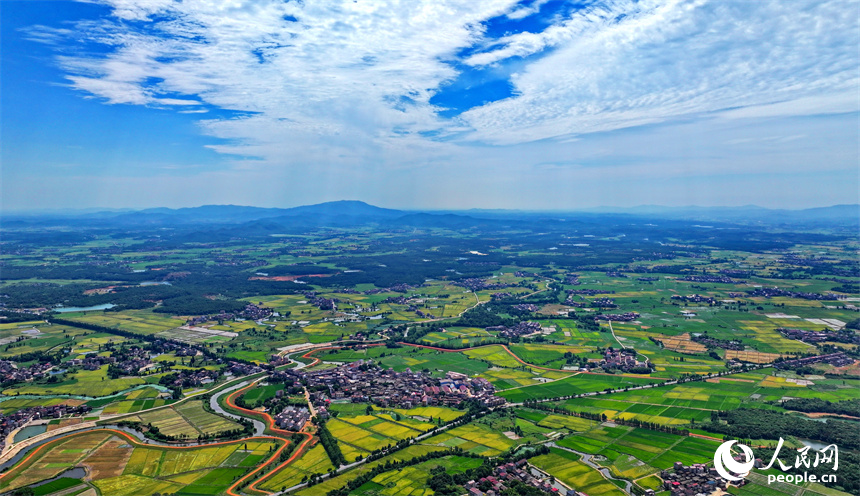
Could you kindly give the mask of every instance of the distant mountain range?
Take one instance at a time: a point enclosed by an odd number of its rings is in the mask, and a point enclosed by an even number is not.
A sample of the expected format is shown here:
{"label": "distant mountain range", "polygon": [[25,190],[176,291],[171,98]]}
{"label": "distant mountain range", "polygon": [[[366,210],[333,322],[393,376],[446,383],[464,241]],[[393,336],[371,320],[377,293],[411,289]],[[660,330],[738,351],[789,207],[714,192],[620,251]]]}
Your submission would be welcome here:
{"label": "distant mountain range", "polygon": [[352,226],[367,224],[380,224],[395,227],[444,227],[460,229],[481,225],[488,227],[519,224],[537,220],[593,223],[601,219],[627,220],[660,219],[697,222],[720,222],[750,224],[785,225],[834,224],[850,226],[860,224],[860,205],[839,205],[798,210],[771,209],[755,206],[729,207],[667,207],[650,205],[630,208],[606,207],[573,211],[472,210],[456,211],[410,211],[382,208],[359,201],[335,201],[291,208],[268,208],[228,205],[209,205],[180,209],[156,208],[132,211],[68,211],[63,213],[25,214],[2,214],[4,225],[11,227],[19,225],[84,224],[94,227],[124,225],[129,227],[211,225],[240,225],[252,231],[270,231],[285,227],[295,228]]}

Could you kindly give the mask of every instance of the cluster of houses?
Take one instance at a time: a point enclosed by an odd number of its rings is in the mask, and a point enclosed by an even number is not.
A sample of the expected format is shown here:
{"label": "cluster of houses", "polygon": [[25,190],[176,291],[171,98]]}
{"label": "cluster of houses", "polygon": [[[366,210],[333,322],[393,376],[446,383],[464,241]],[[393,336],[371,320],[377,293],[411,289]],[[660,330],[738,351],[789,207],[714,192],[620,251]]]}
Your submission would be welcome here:
{"label": "cluster of houses", "polygon": [[607,290],[585,289],[572,289],[565,292],[570,295],[575,295],[594,296],[600,294],[614,294],[616,291]]}
{"label": "cluster of houses", "polygon": [[310,411],[304,407],[288,406],[274,417],[274,421],[279,428],[297,432],[301,430],[310,418]]}
{"label": "cluster of houses", "polygon": [[790,369],[812,365],[818,363],[826,363],[838,367],[850,365],[854,363],[854,359],[841,352],[828,354],[782,361],[774,363],[774,367],[780,369]]}
{"label": "cluster of houses", "polygon": [[738,281],[736,281],[730,277],[723,275],[689,275],[678,278],[678,280],[683,281],[705,283],[715,283],[734,284]]}
{"label": "cluster of houses", "polygon": [[807,257],[801,257],[793,254],[789,254],[778,260],[777,262],[791,265],[812,267],[813,266],[832,265],[830,264],[837,259],[830,257],[813,256]]}
{"label": "cluster of houses", "polygon": [[542,333],[542,328],[540,323],[528,321],[521,322],[512,327],[502,326],[493,326],[484,328],[488,332],[497,332],[499,336],[507,338],[514,338]]}
{"label": "cluster of houses", "polygon": [[249,375],[258,373],[263,372],[263,369],[259,366],[247,363],[238,362],[234,361],[231,361],[227,364],[229,372],[233,374],[238,376],[243,375]]}
{"label": "cluster of houses", "polygon": [[[391,369],[383,369],[370,361],[361,360],[330,369],[307,372],[292,370],[287,372],[306,382],[308,388],[317,392],[327,390],[329,397],[335,400],[348,399],[353,402],[369,402],[385,407],[409,408],[432,405],[455,406],[466,400],[474,400],[485,406],[494,406],[504,404],[504,399],[494,395],[495,387],[483,378],[470,378],[466,375],[450,372],[441,380],[420,372],[413,372],[408,369],[404,372],[397,372]],[[324,405],[326,397],[320,394],[314,394],[317,399],[314,403]]]}
{"label": "cluster of houses", "polygon": [[565,277],[565,284],[574,285],[580,285],[581,283],[579,279],[580,275],[579,274],[571,273],[572,274],[567,274]]}
{"label": "cluster of houses", "polygon": [[823,331],[811,331],[802,329],[788,328],[779,328],[776,330],[788,338],[802,341],[808,343],[815,343],[827,341],[830,333]]}
{"label": "cluster of houses", "polygon": [[[663,487],[673,496],[688,496],[709,495],[719,490],[724,492],[727,487],[727,481],[718,474],[715,468],[709,468],[703,464],[694,464],[690,466],[684,466],[682,462],[674,462],[673,471],[662,470],[660,477],[664,480]],[[742,479],[738,485],[746,481]]]}
{"label": "cluster of houses", "polygon": [[530,473],[528,463],[524,458],[514,462],[510,462],[499,466],[494,469],[495,475],[482,478],[478,481],[473,480],[469,481],[463,486],[468,496],[497,496],[507,489],[506,482],[509,486],[512,481],[519,481],[550,495],[579,496],[575,490],[567,490],[562,492],[547,481],[535,476]]}
{"label": "cluster of houses", "polygon": [[644,361],[638,361],[636,352],[632,349],[616,349],[609,347],[604,352],[604,358],[599,362],[599,366],[605,369],[618,369],[623,371],[627,371],[633,369],[651,368],[651,362],[647,359]]}
{"label": "cluster of houses", "polygon": [[697,342],[711,348],[720,348],[730,350],[744,351],[745,346],[742,342],[734,340],[722,340],[710,337],[706,334],[694,334],[691,338],[692,341]]}
{"label": "cluster of houses", "polygon": [[821,293],[802,292],[783,289],[776,287],[760,287],[747,291],[747,295],[751,297],[763,297],[767,298],[776,297],[785,297],[811,300],[834,301],[839,300],[839,295],[833,293],[819,294]]}
{"label": "cluster of houses", "polygon": [[745,278],[743,279],[749,278],[752,274],[752,272],[748,270],[738,269],[721,269],[719,272],[722,274],[736,278]]}
{"label": "cluster of houses", "polygon": [[0,452],[6,447],[5,443],[9,434],[16,429],[23,426],[32,420],[49,419],[59,418],[68,415],[82,415],[87,413],[92,409],[88,406],[84,405],[76,406],[72,406],[65,404],[59,404],[50,406],[38,406],[23,408],[11,413],[7,415],[0,414]]}
{"label": "cluster of houses", "polygon": [[712,298],[696,294],[691,295],[672,295],[670,299],[690,303],[694,303],[710,305],[715,305],[717,301]]}
{"label": "cluster of houses", "polygon": [[28,367],[19,368],[16,363],[6,360],[0,360],[0,376],[3,382],[16,382],[29,381],[43,376],[47,374],[53,366],[50,362],[42,363],[37,363]]}
{"label": "cluster of houses", "polygon": [[512,307],[514,310],[526,312],[535,312],[539,310],[541,308],[536,305],[532,304],[517,304]]}
{"label": "cluster of houses", "polygon": [[463,287],[473,291],[492,289],[504,289],[515,285],[500,283],[492,283],[484,279],[478,278],[467,278],[456,281],[452,284]]}
{"label": "cluster of houses", "polygon": [[640,277],[636,279],[638,280],[636,281],[645,282],[656,282],[660,280],[658,277]]}
{"label": "cluster of houses", "polygon": [[198,387],[213,383],[217,380],[220,374],[218,370],[209,370],[201,368],[194,370],[188,369],[176,370],[169,377],[174,378],[169,382],[160,383],[167,386],[187,388],[192,387]]}
{"label": "cluster of houses", "polygon": [[109,357],[93,354],[89,354],[82,358],[78,358],[72,359],[67,362],[69,366],[78,367],[88,371],[97,370],[104,364],[115,364],[118,360],[114,357]]}
{"label": "cluster of houses", "polygon": [[781,333],[787,338],[799,340],[809,343],[815,343],[827,341],[854,344],[860,344],[860,334],[857,333],[850,329],[841,329],[835,332],[823,331],[811,331],[802,329],[786,328],[778,328],[777,331]]}
{"label": "cluster of houses", "polygon": [[204,315],[190,318],[185,325],[194,326],[210,321],[224,321],[232,319],[242,319],[258,321],[267,319],[273,315],[273,311],[271,308],[263,307],[261,302],[259,305],[249,304],[241,311],[236,313],[230,313],[222,310],[220,313],[212,315]]}
{"label": "cluster of houses", "polygon": [[382,300],[382,303],[388,303],[405,305],[409,303],[406,297],[402,296],[393,296],[391,297],[387,297],[386,299]]}
{"label": "cluster of houses", "polygon": [[591,306],[599,308],[617,308],[618,306],[613,298],[608,298],[604,297],[602,298],[597,298],[591,301]]}
{"label": "cluster of houses", "polygon": [[615,314],[601,314],[595,315],[595,321],[603,320],[608,321],[628,322],[635,320],[640,316],[637,312],[625,312],[627,313]]}
{"label": "cluster of houses", "polygon": [[[405,293],[413,290],[421,286],[415,286],[403,283],[399,283],[387,288],[377,288],[366,290],[361,293],[368,295],[390,292],[398,292]],[[346,292],[344,291],[338,291],[341,292]]]}
{"label": "cluster of houses", "polygon": [[305,295],[308,299],[308,303],[320,309],[325,311],[330,310],[334,310],[337,308],[337,304],[339,300],[335,298],[326,298],[317,296],[313,293],[305,293]]}
{"label": "cluster of houses", "polygon": [[532,272],[517,271],[513,274],[517,277],[540,277],[538,273]]}
{"label": "cluster of houses", "polygon": [[[112,354],[116,356],[108,357],[114,359],[111,363],[114,368],[120,371],[125,375],[135,375],[140,373],[149,368],[152,363],[150,352],[141,348],[134,347],[130,349],[125,349],[120,352]],[[88,360],[95,357],[89,356],[84,360]],[[96,370],[98,367],[88,370]]]}
{"label": "cluster of houses", "polygon": [[176,357],[190,357],[202,354],[197,348],[184,344],[171,341],[157,340],[148,345],[151,351],[158,353],[166,353],[173,352]]}
{"label": "cluster of houses", "polygon": [[628,276],[619,271],[606,271],[605,274],[607,277],[622,278],[627,278]]}

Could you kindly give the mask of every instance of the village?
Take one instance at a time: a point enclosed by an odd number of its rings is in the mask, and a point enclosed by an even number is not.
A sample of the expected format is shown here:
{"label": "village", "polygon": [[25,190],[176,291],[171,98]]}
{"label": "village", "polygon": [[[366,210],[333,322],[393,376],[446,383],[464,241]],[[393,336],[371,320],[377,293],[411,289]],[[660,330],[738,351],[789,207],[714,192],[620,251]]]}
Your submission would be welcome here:
{"label": "village", "polygon": [[334,368],[309,372],[291,370],[283,371],[302,381],[312,393],[311,397],[315,406],[325,406],[332,400],[348,400],[355,403],[368,402],[384,407],[412,408],[419,406],[457,406],[466,401],[474,401],[485,407],[497,406],[505,403],[504,399],[495,395],[495,388],[490,382],[482,378],[473,378],[454,372],[448,372],[444,379],[437,379],[425,373],[411,371],[397,372],[391,369],[383,369],[370,361],[360,360],[355,362]]}
{"label": "village", "polygon": [[547,495],[574,496],[583,496],[585,495],[572,489],[560,488],[558,483],[552,484],[549,478],[529,465],[526,459],[521,459],[515,462],[509,462],[495,467],[493,471],[495,475],[484,477],[477,480],[472,480],[463,485],[469,496],[499,496],[511,485],[521,483],[538,490]]}
{"label": "village", "polygon": [[[671,493],[671,496],[686,496],[709,495],[717,491],[726,491],[728,482],[720,476],[715,468],[709,468],[703,464],[694,464],[686,467],[682,462],[675,461],[672,471],[664,470],[660,473],[663,481],[663,488]],[[741,479],[734,485],[739,486],[745,485],[745,479]],[[646,492],[646,496],[653,496],[653,489],[650,494]]]}

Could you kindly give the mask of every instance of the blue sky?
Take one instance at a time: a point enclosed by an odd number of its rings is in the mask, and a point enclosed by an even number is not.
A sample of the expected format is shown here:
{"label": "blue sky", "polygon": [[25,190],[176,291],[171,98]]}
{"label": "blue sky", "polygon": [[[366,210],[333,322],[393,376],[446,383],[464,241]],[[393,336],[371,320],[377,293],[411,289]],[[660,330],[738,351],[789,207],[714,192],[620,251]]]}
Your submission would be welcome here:
{"label": "blue sky", "polygon": [[239,204],[282,207],[353,198],[388,207],[570,209],[598,206],[673,205],[759,205],[786,209],[860,202],[860,1],[813,1],[644,0],[578,1],[315,1],[94,0],[84,1],[0,1],[0,174],[3,210]]}

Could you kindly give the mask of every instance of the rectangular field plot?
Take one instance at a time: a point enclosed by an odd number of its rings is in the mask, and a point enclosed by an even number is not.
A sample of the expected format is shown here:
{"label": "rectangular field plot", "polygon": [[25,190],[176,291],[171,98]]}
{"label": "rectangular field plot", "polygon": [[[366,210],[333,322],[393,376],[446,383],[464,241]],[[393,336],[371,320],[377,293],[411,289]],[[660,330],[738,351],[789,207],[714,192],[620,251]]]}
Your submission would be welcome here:
{"label": "rectangular field plot", "polygon": [[216,434],[222,432],[242,428],[238,423],[220,416],[216,415],[205,410],[201,401],[187,401],[173,408],[195,428],[203,434]]}
{"label": "rectangular field plot", "polygon": [[238,478],[247,473],[247,469],[237,468],[216,468],[216,469],[191,472],[169,478],[170,482],[176,482],[188,485],[178,494],[199,495],[211,495],[220,494]]}
{"label": "rectangular field plot", "polygon": [[456,419],[462,416],[466,412],[443,407],[427,406],[429,407],[418,407],[406,410],[402,409],[394,409],[393,411],[404,416],[417,418],[419,420],[425,420],[429,421],[431,419],[435,420],[440,419],[444,422],[448,422]]}

